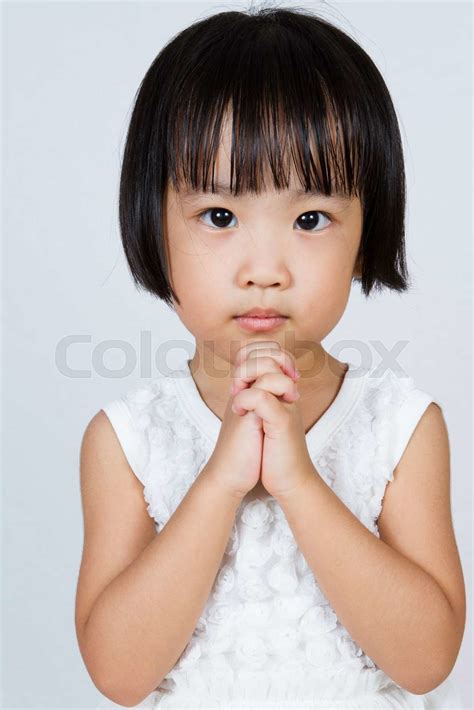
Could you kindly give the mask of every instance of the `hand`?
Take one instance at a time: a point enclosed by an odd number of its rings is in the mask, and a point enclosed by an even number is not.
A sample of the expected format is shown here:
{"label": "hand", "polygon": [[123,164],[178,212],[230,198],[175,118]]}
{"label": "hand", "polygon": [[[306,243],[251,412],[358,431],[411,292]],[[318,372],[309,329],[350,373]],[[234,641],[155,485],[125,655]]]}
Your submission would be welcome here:
{"label": "hand", "polygon": [[245,419],[252,412],[261,418],[264,437],[263,444],[261,478],[263,486],[275,498],[282,497],[316,474],[307,447],[301,411],[298,401],[299,395],[296,384],[296,370],[293,356],[281,348],[279,343],[263,343],[259,341],[245,345],[237,354],[234,381],[235,388],[234,405],[237,414]]}
{"label": "hand", "polygon": [[212,478],[214,482],[234,497],[243,498],[256,484],[260,480],[263,446],[263,437],[262,420],[253,412],[248,412],[245,417],[241,417],[232,411],[233,398],[229,396],[218,438],[214,449],[204,469],[207,476]]}

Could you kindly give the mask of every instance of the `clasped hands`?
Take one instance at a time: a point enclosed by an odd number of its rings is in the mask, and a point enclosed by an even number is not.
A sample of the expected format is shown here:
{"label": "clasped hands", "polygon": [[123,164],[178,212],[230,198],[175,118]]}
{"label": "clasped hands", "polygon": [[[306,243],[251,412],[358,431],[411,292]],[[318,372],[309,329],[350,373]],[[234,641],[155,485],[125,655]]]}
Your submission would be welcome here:
{"label": "clasped hands", "polygon": [[265,342],[260,341],[247,344],[237,352],[232,380],[231,393],[233,397],[232,411],[243,417],[248,411],[252,411],[262,419],[263,444],[260,480],[268,493],[278,499],[288,495],[317,474],[312,462],[307,448],[297,385],[299,374],[296,368],[294,358],[289,352],[281,348],[279,343],[273,341]]}

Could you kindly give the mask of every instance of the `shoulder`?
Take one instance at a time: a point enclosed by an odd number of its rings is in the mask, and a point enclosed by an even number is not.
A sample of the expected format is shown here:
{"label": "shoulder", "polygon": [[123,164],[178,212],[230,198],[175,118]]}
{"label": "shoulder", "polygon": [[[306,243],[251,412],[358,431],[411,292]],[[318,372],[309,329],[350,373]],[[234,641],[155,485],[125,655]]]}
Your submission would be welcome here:
{"label": "shoulder", "polygon": [[428,404],[415,426],[396,466],[393,471],[393,478],[387,486],[384,497],[382,511],[378,523],[381,534],[388,533],[395,516],[399,515],[406,506],[415,506],[417,500],[426,500],[427,496],[443,494],[446,504],[446,496],[449,492],[450,480],[450,453],[448,432],[442,409],[433,401]]}
{"label": "shoulder", "polygon": [[434,396],[417,386],[413,377],[403,372],[399,373],[389,368],[382,372],[376,367],[367,372],[363,392],[363,408],[368,415],[372,423],[371,427],[378,447],[384,451],[383,460],[389,470],[390,479],[400,460],[409,441],[422,418],[426,416],[431,418],[433,410],[438,413],[438,427],[444,419],[439,403]]}
{"label": "shoulder", "polygon": [[[393,470],[394,482],[396,477],[400,488],[403,480],[407,479],[407,484],[435,484],[449,487],[450,481],[450,451],[448,430],[442,409],[435,401],[423,402],[423,408],[410,423],[409,438]],[[418,397],[416,389],[413,394],[409,396],[404,404],[405,415],[408,417],[413,408],[413,399]],[[429,464],[435,465],[430,475]],[[435,480],[432,474],[434,470],[437,474]],[[396,489],[394,484],[392,490]]]}
{"label": "shoulder", "polygon": [[128,457],[124,455],[124,448],[117,436],[115,431],[104,411],[100,409],[88,422],[83,433],[80,448],[80,462],[81,480],[87,484],[87,477],[92,475],[96,477],[95,471],[100,470],[102,481],[108,474],[115,481],[121,470],[125,470],[122,464],[127,462]]}
{"label": "shoulder", "polygon": [[120,445],[131,468],[143,485],[146,480],[146,471],[150,456],[151,444],[160,442],[166,432],[167,422],[172,408],[169,404],[172,399],[173,384],[168,377],[161,375],[146,383],[133,386],[119,396],[104,403],[100,411],[88,425],[94,429],[101,427],[108,430],[108,435],[114,438]]}
{"label": "shoulder", "polygon": [[[108,401],[102,408],[106,411],[109,406],[116,406],[127,408],[134,416],[138,424],[140,423],[140,417],[146,414],[154,408],[154,405],[171,394],[174,389],[171,378],[164,375],[160,375],[144,383],[134,385],[122,393],[115,399]],[[144,421],[148,421],[145,417]]]}
{"label": "shoulder", "polygon": [[171,409],[171,404],[175,399],[175,387],[171,376],[160,375],[146,382],[133,386],[115,398],[103,404],[102,409],[112,420],[113,416],[128,418],[137,430],[145,430],[152,422]]}
{"label": "shoulder", "polygon": [[367,406],[372,408],[375,412],[380,411],[391,412],[403,405],[416,392],[421,392],[416,385],[413,377],[404,372],[396,372],[390,368],[382,369],[378,366],[366,370],[364,374],[365,384],[363,391],[363,398]]}

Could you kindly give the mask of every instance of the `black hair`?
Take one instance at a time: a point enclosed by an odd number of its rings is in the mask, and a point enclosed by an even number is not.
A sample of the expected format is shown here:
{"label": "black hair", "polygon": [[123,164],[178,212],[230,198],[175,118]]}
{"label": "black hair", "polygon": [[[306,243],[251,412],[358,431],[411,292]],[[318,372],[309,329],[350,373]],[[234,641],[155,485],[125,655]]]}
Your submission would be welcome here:
{"label": "black hair", "polygon": [[265,167],[270,168],[276,190],[289,187],[282,146],[288,147],[303,189],[330,194],[337,192],[361,197],[363,226],[357,262],[360,267],[360,285],[365,296],[384,287],[401,292],[409,287],[404,245],[406,193],[403,149],[396,115],[387,86],[373,61],[355,40],[340,29],[305,8],[261,7],[253,10],[221,12],[197,21],[173,37],[155,58],[138,88],[127,134],[120,179],[119,214],[122,243],[135,284],[173,306],[172,298],[180,304],[170,280],[167,241],[163,232],[164,198],[169,180],[178,191],[181,185],[208,191],[209,169],[212,165],[211,190],[214,194],[214,170],[225,113],[230,109],[232,117],[231,190],[236,195],[246,191],[259,192],[262,188]]}

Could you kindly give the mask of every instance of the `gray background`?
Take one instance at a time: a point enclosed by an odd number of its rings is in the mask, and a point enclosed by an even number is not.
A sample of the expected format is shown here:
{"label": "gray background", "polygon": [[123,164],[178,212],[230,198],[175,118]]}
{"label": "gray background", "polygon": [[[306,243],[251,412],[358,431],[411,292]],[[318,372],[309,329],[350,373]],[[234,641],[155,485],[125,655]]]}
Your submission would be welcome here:
{"label": "gray background", "polygon": [[[104,403],[157,372],[152,358],[163,343],[172,349],[168,356],[162,350],[159,368],[172,367],[179,348],[194,353],[194,338],[163,303],[134,289],[119,242],[117,207],[119,168],[133,97],[144,74],[165,41],[194,20],[219,10],[242,8],[246,3],[73,2],[12,2],[3,4],[3,266],[4,329],[3,374],[4,432],[3,443],[3,708],[94,708],[100,698],[84,666],[75,637],[74,600],[82,547],[82,522],[78,466],[80,442],[87,422]],[[351,34],[373,58],[388,84],[399,116],[405,149],[408,184],[407,255],[414,288],[403,296],[388,293],[366,301],[355,285],[344,317],[324,343],[327,350],[347,339],[356,346],[337,355],[358,362],[360,345],[366,349],[375,364],[381,358],[376,343],[390,351],[400,340],[407,343],[397,360],[417,383],[442,403],[450,434],[452,453],[452,512],[470,601],[471,593],[472,424],[471,275],[471,81],[470,64],[472,7],[466,2],[352,2],[324,5],[321,12]],[[463,645],[451,678],[460,684],[467,708],[473,706],[468,670],[472,663],[470,607]],[[280,3],[320,9],[318,2]],[[67,349],[67,371],[64,360],[64,338],[72,340]]]}

